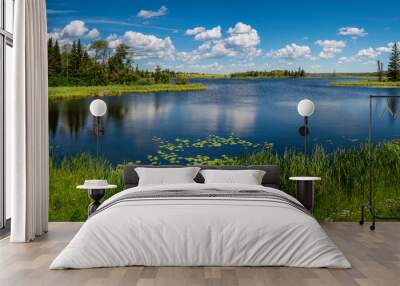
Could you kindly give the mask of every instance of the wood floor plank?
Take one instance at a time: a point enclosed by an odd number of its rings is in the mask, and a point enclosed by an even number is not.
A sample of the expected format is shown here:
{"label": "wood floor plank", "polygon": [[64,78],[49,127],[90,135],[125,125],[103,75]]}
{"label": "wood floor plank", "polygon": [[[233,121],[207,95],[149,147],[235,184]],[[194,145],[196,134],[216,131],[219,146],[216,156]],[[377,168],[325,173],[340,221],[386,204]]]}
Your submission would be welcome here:
{"label": "wood floor plank", "polygon": [[48,267],[57,254],[61,251],[80,228],[81,223],[50,223],[50,230],[48,234],[29,244],[10,244],[7,239],[0,240],[0,286],[6,286],[72,286],[77,285],[92,286],[110,285],[151,286],[250,286],[281,286],[285,285],[308,286],[332,285],[359,286],[399,286],[398,276],[400,272],[400,223],[396,222],[378,223],[376,231],[370,232],[367,226],[360,226],[355,223],[341,222],[323,224],[324,229],[352,263],[353,269],[315,269],[280,267],[142,267],[144,266],[94,269],[49,271]]}

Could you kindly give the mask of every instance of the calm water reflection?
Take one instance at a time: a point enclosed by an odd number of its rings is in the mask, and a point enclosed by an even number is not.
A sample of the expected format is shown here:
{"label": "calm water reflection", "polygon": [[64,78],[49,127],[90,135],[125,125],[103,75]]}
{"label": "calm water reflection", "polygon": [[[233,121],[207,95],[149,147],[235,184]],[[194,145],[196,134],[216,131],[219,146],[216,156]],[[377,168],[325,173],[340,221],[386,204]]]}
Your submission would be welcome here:
{"label": "calm water reflection", "polygon": [[[102,120],[105,132],[101,139],[101,154],[114,163],[130,160],[145,160],[147,155],[156,151],[156,144],[151,140],[154,136],[172,140],[178,137],[192,139],[203,138],[210,134],[225,136],[232,134],[253,142],[271,142],[279,152],[287,148],[302,148],[302,141],[297,131],[303,120],[297,113],[297,102],[305,97],[313,100],[316,106],[316,110],[310,121],[312,142],[321,144],[330,149],[339,146],[348,146],[364,141],[368,131],[368,95],[400,95],[400,89],[383,89],[336,87],[327,87],[328,79],[304,79],[298,80],[278,79],[242,80],[219,79],[217,80],[197,80],[207,86],[207,91],[201,92],[162,93],[148,94],[133,94],[117,97],[103,97],[108,105],[108,113]],[[87,99],[66,101],[49,104],[49,126],[50,142],[58,154],[66,155],[81,152],[96,153],[96,139],[93,130],[94,122],[88,108],[92,98]],[[374,101],[375,130],[374,135],[377,140],[396,138],[400,137],[399,123],[395,120],[399,114],[400,102],[394,99]],[[224,153],[239,152],[228,149]]]}

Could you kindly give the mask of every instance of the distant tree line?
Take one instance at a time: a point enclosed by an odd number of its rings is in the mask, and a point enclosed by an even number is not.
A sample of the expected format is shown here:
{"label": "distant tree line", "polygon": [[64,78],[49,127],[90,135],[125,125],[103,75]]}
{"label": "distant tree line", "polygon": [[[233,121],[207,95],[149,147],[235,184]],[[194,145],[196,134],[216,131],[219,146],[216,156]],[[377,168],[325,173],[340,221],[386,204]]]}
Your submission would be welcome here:
{"label": "distant tree line", "polygon": [[291,77],[296,78],[303,77],[307,76],[303,68],[298,68],[298,70],[282,70],[262,71],[250,71],[235,73],[233,73],[229,76],[232,78],[253,77],[268,78],[282,78]]}
{"label": "distant tree line", "polygon": [[187,82],[180,79],[176,80],[176,73],[167,69],[162,70],[158,65],[154,71],[140,70],[138,66],[134,64],[129,49],[126,45],[122,44],[111,50],[106,40],[96,40],[92,42],[87,46],[82,45],[80,40],[75,41],[70,45],[59,46],[58,40],[48,39],[48,64],[49,86],[90,86],[116,84],[138,84],[169,83],[173,79],[179,84],[183,84]]}

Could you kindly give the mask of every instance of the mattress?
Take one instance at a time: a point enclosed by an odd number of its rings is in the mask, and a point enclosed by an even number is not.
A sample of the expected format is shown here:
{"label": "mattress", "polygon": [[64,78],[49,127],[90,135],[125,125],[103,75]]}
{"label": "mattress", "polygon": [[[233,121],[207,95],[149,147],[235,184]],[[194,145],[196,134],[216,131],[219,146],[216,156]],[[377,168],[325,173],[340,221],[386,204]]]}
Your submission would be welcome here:
{"label": "mattress", "polygon": [[261,186],[234,184],[194,184],[182,184],[136,187],[124,190],[105,201],[99,208],[84,224],[72,240],[51,264],[50,269],[106,267],[114,267],[140,265],[149,266],[276,266],[311,267],[350,268],[350,264],[343,254],[325,232],[313,216],[293,197],[277,189]]}

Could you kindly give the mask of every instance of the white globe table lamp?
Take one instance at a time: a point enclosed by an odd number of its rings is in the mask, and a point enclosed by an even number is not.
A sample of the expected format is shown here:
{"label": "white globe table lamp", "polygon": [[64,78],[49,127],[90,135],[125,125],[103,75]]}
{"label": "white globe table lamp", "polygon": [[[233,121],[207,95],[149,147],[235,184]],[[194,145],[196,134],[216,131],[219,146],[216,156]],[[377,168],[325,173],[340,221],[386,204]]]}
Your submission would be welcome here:
{"label": "white globe table lamp", "polygon": [[315,108],[314,104],[311,100],[307,99],[303,99],[298,103],[297,108],[298,113],[304,118],[304,126],[300,126],[299,132],[303,137],[304,135],[304,147],[305,165],[305,169],[307,173],[307,167],[308,147],[308,138],[309,132],[308,123],[308,119],[314,112]]}
{"label": "white globe table lamp", "polygon": [[315,108],[314,104],[311,100],[307,99],[302,99],[298,104],[297,109],[299,114],[304,117],[308,117],[312,115],[314,112]]}
{"label": "white globe table lamp", "polygon": [[93,116],[97,117],[101,117],[105,115],[107,111],[107,106],[105,102],[104,101],[100,99],[95,99],[97,100],[93,100],[90,105],[90,111]]}

